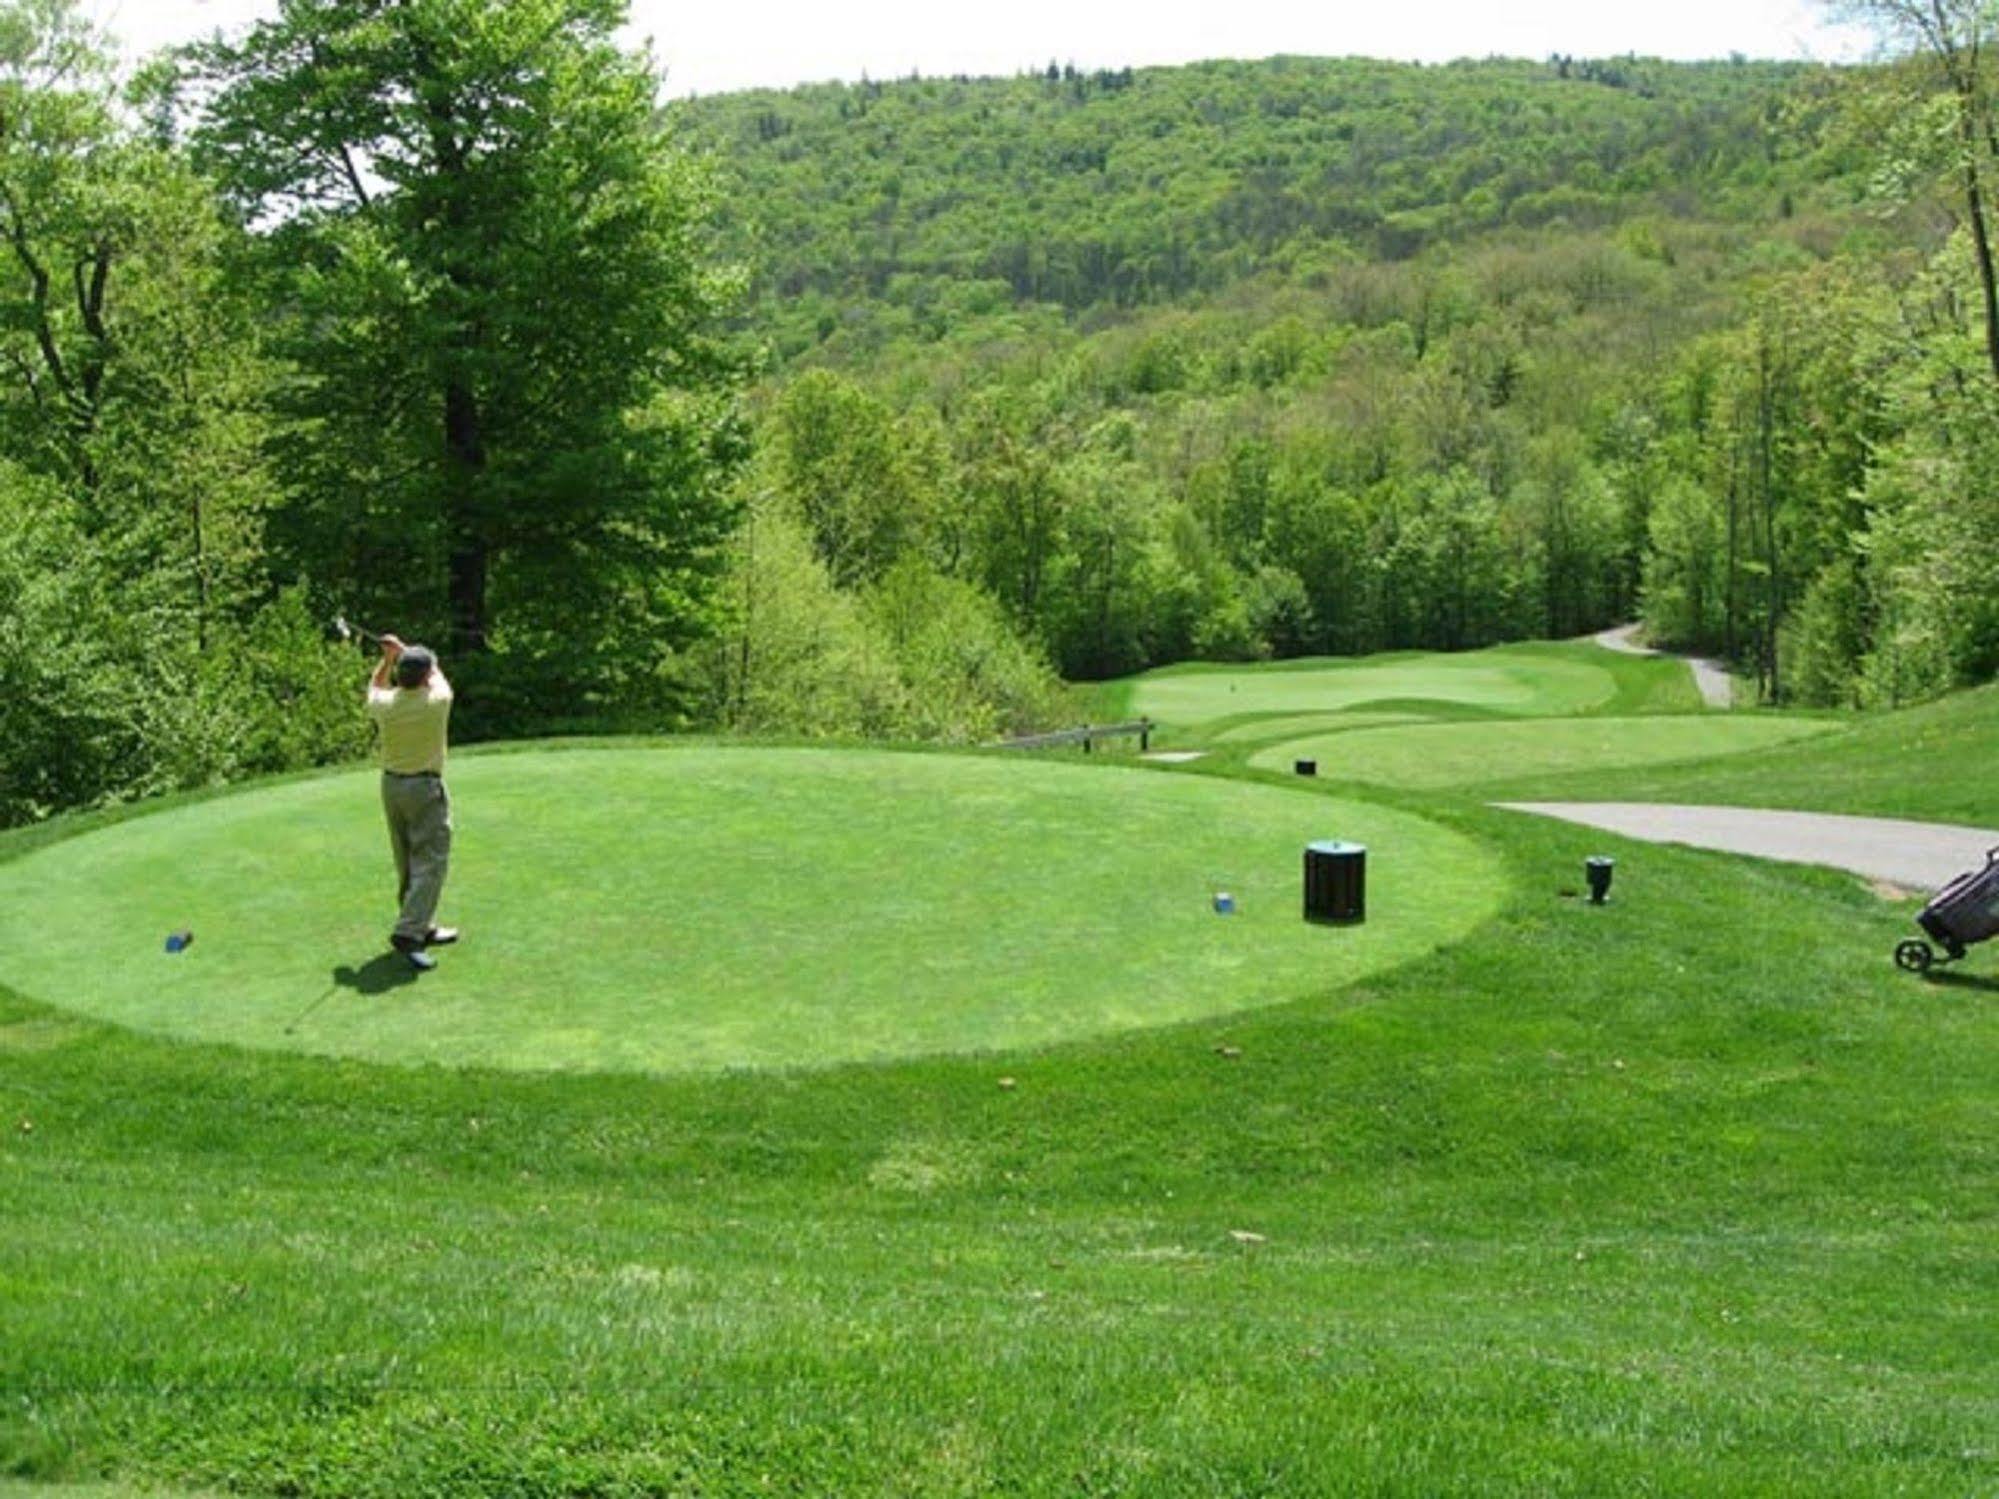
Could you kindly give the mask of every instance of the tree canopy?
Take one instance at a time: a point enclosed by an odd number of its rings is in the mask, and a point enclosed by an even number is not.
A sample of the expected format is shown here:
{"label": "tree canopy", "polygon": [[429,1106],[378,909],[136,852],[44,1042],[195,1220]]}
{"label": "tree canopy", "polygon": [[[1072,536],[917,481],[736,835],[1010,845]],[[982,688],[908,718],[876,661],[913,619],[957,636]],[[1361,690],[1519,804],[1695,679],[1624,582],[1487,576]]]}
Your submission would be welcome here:
{"label": "tree canopy", "polygon": [[725,302],[731,279],[702,255],[700,228],[710,189],[659,123],[651,67],[613,42],[624,7],[601,0],[423,1],[297,0],[239,40],[201,48],[195,80],[205,87],[195,149],[245,223],[284,317],[284,349],[299,373],[289,400],[296,503],[286,509],[285,543],[299,559],[361,582],[357,606],[442,629],[454,657],[506,650],[518,664],[560,654],[559,679],[573,687],[579,663],[626,684],[702,632],[702,581],[714,569],[729,513],[721,485],[741,446],[729,406],[732,362],[705,330]]}

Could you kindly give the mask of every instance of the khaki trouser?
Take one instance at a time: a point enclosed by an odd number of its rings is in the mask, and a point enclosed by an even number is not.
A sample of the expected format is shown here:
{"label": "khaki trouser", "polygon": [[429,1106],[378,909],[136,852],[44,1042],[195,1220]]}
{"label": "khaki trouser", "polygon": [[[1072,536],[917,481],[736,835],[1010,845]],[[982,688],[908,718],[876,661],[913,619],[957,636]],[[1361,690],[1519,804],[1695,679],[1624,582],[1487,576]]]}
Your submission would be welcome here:
{"label": "khaki trouser", "polygon": [[383,773],[382,795],[397,871],[400,915],[394,931],[397,937],[421,940],[429,934],[448,870],[452,831],[449,795],[440,776],[401,776]]}

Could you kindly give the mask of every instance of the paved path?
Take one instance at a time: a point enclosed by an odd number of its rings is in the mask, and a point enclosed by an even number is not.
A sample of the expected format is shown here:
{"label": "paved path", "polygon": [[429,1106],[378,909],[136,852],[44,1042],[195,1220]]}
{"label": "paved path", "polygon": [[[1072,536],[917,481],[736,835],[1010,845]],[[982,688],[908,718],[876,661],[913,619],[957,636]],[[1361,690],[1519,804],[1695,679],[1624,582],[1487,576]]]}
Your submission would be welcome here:
{"label": "paved path", "polygon": [[1623,653],[1648,656],[1660,654],[1653,649],[1639,645],[1635,637],[1643,626],[1633,623],[1598,632],[1594,638],[1597,644],[1605,648]]}
{"label": "paved path", "polygon": [[1939,887],[1961,872],[1983,866],[1987,850],[1999,846],[1999,831],[1937,823],[1731,807],[1638,803],[1502,803],[1510,809],[1555,817],[1646,841],[1676,843],[1785,861],[1824,865],[1921,891]]}
{"label": "paved path", "polygon": [[[1688,665],[1704,701],[1711,707],[1728,708],[1733,706],[1733,683],[1723,663],[1707,658],[1681,657]],[[1641,626],[1637,624],[1629,624],[1600,632],[1594,637],[1597,643],[1605,648],[1629,654],[1656,656],[1664,653],[1638,644],[1636,638]]]}

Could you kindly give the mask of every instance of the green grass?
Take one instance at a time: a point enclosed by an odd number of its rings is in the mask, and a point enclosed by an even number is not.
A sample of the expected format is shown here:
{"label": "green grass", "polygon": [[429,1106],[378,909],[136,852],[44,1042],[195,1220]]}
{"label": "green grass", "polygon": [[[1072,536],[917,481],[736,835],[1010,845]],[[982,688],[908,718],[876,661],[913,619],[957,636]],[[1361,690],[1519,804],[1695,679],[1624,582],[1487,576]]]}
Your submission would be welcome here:
{"label": "green grass", "polygon": [[1677,717],[1561,719],[1403,725],[1305,737],[1256,751],[1247,762],[1258,769],[1289,770],[1297,759],[1316,759],[1320,776],[1338,780],[1417,789],[1455,788],[1535,773],[1554,775],[1613,766],[1640,766],[1659,762],[1702,761],[1784,745],[1833,730],[1836,724],[1824,719],[1769,716],[1690,715]]}
{"label": "green grass", "polygon": [[[1999,1100],[1999,977],[1982,951],[1946,982],[1917,983],[1887,960],[1910,915],[1846,877],[1616,838],[1435,793],[1380,790],[1379,805],[1421,812],[1492,853],[1497,915],[1461,941],[1353,984],[1330,972],[1269,1007],[1039,1047],[778,1072],[570,1074],[391,1065],[160,1038],[0,992],[0,1473],[19,1479],[295,1495],[1529,1495],[1962,1496],[1999,1489]],[[1617,900],[1603,909],[1563,896],[1585,852],[1618,856]],[[1187,793],[1231,785],[1232,749],[1199,774],[1093,773]],[[1994,764],[1999,738],[1939,707],[1965,765]],[[1309,784],[1281,793],[1343,820],[1352,795]],[[1933,775],[1907,811],[1933,816],[1957,791]],[[1878,737],[1879,785],[1898,779],[1899,741]],[[1817,739],[1773,758],[1827,754]]]}
{"label": "green grass", "polygon": [[1189,665],[1166,668],[1105,686],[1103,703],[1111,712],[1148,716],[1182,729],[1253,715],[1303,715],[1416,703],[1456,706],[1524,716],[1544,716],[1598,711],[1691,710],[1699,702],[1684,664],[1667,659],[1626,656],[1583,642],[1514,645],[1458,654],[1398,654],[1354,659],[1318,658],[1261,665]]}
{"label": "green grass", "polygon": [[[1466,839],[1408,814],[1249,785],[1019,760],[858,752],[687,748],[556,751],[463,759],[452,775],[459,834],[445,913],[468,912],[469,937],[421,984],[384,946],[393,886],[373,776],[318,778],[130,820],[0,867],[0,979],[84,1013],[166,1035],[389,1061],[636,1070],[801,1065],[1035,1044],[1210,1015],[1286,999],[1311,982],[1353,981],[1467,932],[1495,908],[1492,860]],[[1387,920],[1334,935],[1296,921],[1302,845],[1335,834],[1374,845],[1374,901]],[[187,926],[197,937],[184,955],[163,953],[164,934]],[[1236,916],[1212,912],[1215,890],[1236,896]]]}
{"label": "green grass", "polygon": [[10,1001],[0,1013],[5,1108],[35,1126],[0,1143],[10,1230],[0,1241],[0,1452],[16,1474],[124,1477],[299,1493],[816,1492],[1770,1494],[1975,1493],[1994,1478],[1993,1034],[1982,992],[1902,981],[1883,956],[1901,922],[1853,884],[1676,850],[1620,849],[1620,903],[1598,911],[1554,895],[1584,844],[1561,827],[1467,812],[1468,831],[1505,838],[1521,892],[1480,940],[1351,990],[1219,1022],[988,1060],[942,1059],[778,1077],[646,1079],[405,1070],[158,1041]]}
{"label": "green grass", "polygon": [[1524,798],[1622,799],[1750,805],[1950,821],[1999,828],[1999,777],[1993,773],[1995,747],[1999,747],[1999,683],[1904,711],[1853,717],[1840,722],[1840,731],[1809,742],[1698,764],[1512,777],[1503,784],[1506,794]]}
{"label": "green grass", "polygon": [[1405,713],[1356,711],[1336,714],[1258,715],[1217,731],[1211,728],[1210,735],[1216,744],[1257,744],[1309,735],[1346,733],[1353,730],[1428,721],[1426,715],[1416,712]]}

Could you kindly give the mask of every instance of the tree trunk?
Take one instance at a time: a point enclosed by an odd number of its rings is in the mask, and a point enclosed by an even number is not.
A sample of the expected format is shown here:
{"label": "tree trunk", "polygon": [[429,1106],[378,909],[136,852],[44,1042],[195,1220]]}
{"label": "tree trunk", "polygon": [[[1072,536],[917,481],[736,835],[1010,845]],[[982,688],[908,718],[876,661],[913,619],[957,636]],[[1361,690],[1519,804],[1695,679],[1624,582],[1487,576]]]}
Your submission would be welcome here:
{"label": "tree trunk", "polygon": [[1100,678],[1107,678],[1113,670],[1109,648],[1109,623],[1111,612],[1116,556],[1115,534],[1107,527],[1102,565],[1102,585],[1098,600],[1096,640],[1096,675]]}
{"label": "tree trunk", "polygon": [[1774,491],[1775,382],[1766,335],[1758,344],[1758,484],[1763,520],[1765,564],[1765,598],[1760,647],[1762,677],[1766,700],[1774,704],[1782,698],[1777,653],[1778,622],[1781,605],[1781,578],[1775,525],[1776,503]]}
{"label": "tree trunk", "polygon": [[[462,366],[447,369],[443,407],[445,451],[444,526],[448,556],[448,652],[457,658],[487,650],[488,531],[481,513],[481,480],[486,460],[481,413],[477,396]],[[467,151],[456,132],[458,110],[453,96],[440,89],[430,95],[425,106],[437,175],[450,185],[443,198],[441,267],[448,282],[462,295],[477,291],[456,251],[470,232],[463,179],[467,168]],[[448,345],[455,359],[471,356],[481,343],[476,327],[459,327]],[[428,46],[418,43],[418,74],[435,82],[435,72]]]}
{"label": "tree trunk", "polygon": [[1738,583],[1739,561],[1739,455],[1736,441],[1730,440],[1730,468],[1726,497],[1726,544],[1724,586],[1723,657],[1731,661],[1736,659],[1738,648],[1739,596]]}
{"label": "tree trunk", "polygon": [[199,488],[190,503],[190,518],[196,602],[196,639],[198,653],[206,655],[209,643],[210,592],[204,530],[204,509]]}
{"label": "tree trunk", "polygon": [[486,651],[488,550],[476,512],[475,494],[485,462],[477,398],[461,381],[447,383],[444,405],[446,456],[446,488],[445,513],[448,552],[449,653],[455,658]]}
{"label": "tree trunk", "polygon": [[746,721],[752,666],[752,645],[755,622],[755,532],[756,508],[754,501],[747,507],[745,516],[744,587],[743,615],[732,727],[740,730]]}
{"label": "tree trunk", "polygon": [[1979,138],[1975,81],[1961,78],[1958,84],[1959,135],[1964,154],[1963,183],[1975,260],[1979,275],[1987,357],[1995,378],[1999,380],[1999,270],[1995,269],[1994,253],[1983,198],[1982,178],[1978,165]]}
{"label": "tree trunk", "polygon": [[94,525],[103,521],[95,506],[101,479],[91,450],[99,419],[99,405],[109,339],[101,318],[111,261],[110,248],[102,243],[72,268],[80,316],[94,343],[85,356],[80,380],[63,355],[51,316],[52,274],[35,252],[13,186],[0,178],[0,205],[4,205],[8,237],[31,284],[31,328],[62,419],[63,437],[85,495],[86,511]]}

